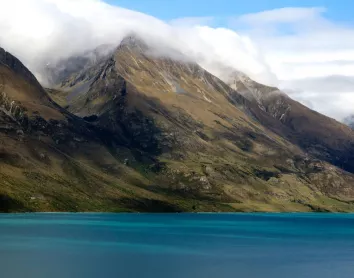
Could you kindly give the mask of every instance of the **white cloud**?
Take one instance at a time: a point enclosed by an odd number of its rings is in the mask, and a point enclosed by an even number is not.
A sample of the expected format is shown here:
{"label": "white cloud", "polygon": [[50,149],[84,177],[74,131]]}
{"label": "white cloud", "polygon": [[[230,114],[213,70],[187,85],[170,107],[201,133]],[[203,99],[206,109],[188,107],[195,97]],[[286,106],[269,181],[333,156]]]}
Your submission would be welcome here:
{"label": "white cloud", "polygon": [[284,23],[298,23],[304,20],[308,21],[309,19],[313,20],[314,19],[318,19],[320,13],[321,13],[327,10],[321,7],[307,8],[287,7],[285,8],[275,9],[252,14],[248,14],[240,16],[237,20],[246,24],[260,26],[260,25],[277,23],[275,24]]}
{"label": "white cloud", "polygon": [[347,113],[354,112],[354,90],[351,79],[354,75],[354,28],[328,20],[325,16],[326,9],[321,7],[307,8],[286,8],[241,16],[232,20],[231,25],[224,28],[214,28],[215,19],[211,17],[179,19],[167,23],[148,15],[118,7],[111,6],[99,0],[0,0],[0,45],[20,58],[32,70],[38,74],[42,65],[88,50],[103,44],[118,44],[122,38],[133,31],[155,45],[163,46],[165,51],[176,50],[195,60],[208,70],[220,77],[225,77],[225,68],[237,69],[244,72],[257,81],[271,85],[277,85],[287,90],[291,96],[321,112],[340,119]]}
{"label": "white cloud", "polygon": [[56,57],[64,57],[76,52],[81,52],[105,43],[118,43],[120,39],[132,30],[143,33],[148,28],[152,30],[156,29],[162,31],[166,26],[160,21],[152,17],[136,12],[120,8],[114,8],[98,0],[0,0],[0,44],[24,60],[31,68],[35,67],[41,57],[48,59]]}
{"label": "white cloud", "polygon": [[[230,34],[234,35],[227,43],[234,46],[237,52],[242,54],[239,59],[233,59],[242,62],[244,56],[248,57],[252,55],[247,53],[248,49],[242,39],[232,32],[227,34],[222,30],[207,29],[197,26],[177,26],[178,22],[172,25],[147,15],[118,7],[114,7],[97,0],[0,0],[0,45],[20,58],[32,70],[37,74],[41,65],[80,52],[96,47],[101,44],[118,44],[121,39],[133,31],[145,39],[156,42],[169,48],[174,48],[189,55],[196,55],[199,59],[209,58],[210,54],[207,50],[212,50],[216,55],[220,55],[214,44],[213,37],[205,35],[208,30],[220,39],[226,39]],[[225,59],[223,52],[220,59]],[[188,23],[193,24],[193,20]]]}
{"label": "white cloud", "polygon": [[270,71],[261,54],[247,36],[242,36],[229,29],[205,27],[213,18],[193,18],[178,20],[168,23],[144,14],[117,7],[111,6],[99,0],[0,0],[0,45],[19,57],[38,75],[39,66],[78,52],[82,52],[102,44],[118,44],[122,38],[133,31],[145,39],[167,49],[175,49],[196,60],[213,73],[221,73],[219,65],[227,66],[241,70],[261,82],[274,82],[275,77]]}
{"label": "white cloud", "polygon": [[241,16],[232,22],[236,29],[248,34],[254,43],[260,47],[267,63],[280,81],[279,86],[284,89],[292,89],[291,97],[303,102],[320,112],[340,120],[350,113],[354,113],[354,85],[352,81],[354,77],[354,26],[332,21],[326,18],[326,8],[286,8]]}

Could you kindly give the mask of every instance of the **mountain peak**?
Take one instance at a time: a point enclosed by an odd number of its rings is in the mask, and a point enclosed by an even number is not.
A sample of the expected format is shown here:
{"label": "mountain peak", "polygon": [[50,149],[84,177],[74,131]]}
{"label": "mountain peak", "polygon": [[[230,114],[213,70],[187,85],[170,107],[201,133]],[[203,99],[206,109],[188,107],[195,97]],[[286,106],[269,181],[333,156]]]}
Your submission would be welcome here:
{"label": "mountain peak", "polygon": [[138,50],[142,52],[144,52],[148,50],[149,48],[147,44],[142,38],[137,35],[133,33],[125,37],[124,37],[119,46],[120,48],[123,47],[127,47],[130,49]]}
{"label": "mountain peak", "polygon": [[273,87],[258,83],[245,74],[239,71],[233,70],[226,79],[227,84],[233,89],[237,91],[246,98],[251,101],[255,101],[260,104],[264,98],[266,98],[275,94],[279,94],[281,93],[279,89],[275,87]]}

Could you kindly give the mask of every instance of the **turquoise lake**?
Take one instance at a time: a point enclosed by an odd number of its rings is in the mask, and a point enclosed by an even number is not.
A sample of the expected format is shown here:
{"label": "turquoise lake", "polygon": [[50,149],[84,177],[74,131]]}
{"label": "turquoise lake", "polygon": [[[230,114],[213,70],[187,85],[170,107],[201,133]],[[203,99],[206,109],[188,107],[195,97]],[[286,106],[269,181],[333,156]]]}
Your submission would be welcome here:
{"label": "turquoise lake", "polygon": [[354,278],[354,215],[349,214],[10,214],[0,215],[0,277],[21,278],[54,278],[131,277],[172,278],[176,277],[191,278],[223,277],[242,278],[256,278],[260,277],[281,278],[305,277],[340,278]]}

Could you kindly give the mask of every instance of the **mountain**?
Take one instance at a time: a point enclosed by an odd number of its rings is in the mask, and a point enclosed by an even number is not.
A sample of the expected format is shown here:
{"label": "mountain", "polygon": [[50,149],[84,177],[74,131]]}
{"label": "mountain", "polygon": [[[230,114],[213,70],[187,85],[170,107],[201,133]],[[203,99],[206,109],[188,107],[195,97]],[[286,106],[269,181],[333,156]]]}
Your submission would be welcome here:
{"label": "mountain", "polygon": [[[115,146],[109,138],[109,134],[75,116],[59,106],[51,99],[32,74],[19,60],[4,50],[0,48],[0,138],[1,142],[0,153],[0,211],[6,212],[13,211],[152,211],[173,211],[188,210],[176,203],[180,201],[177,197],[170,201],[163,195],[150,191],[144,187],[151,184],[143,174],[125,165],[124,159],[132,153],[117,141]],[[118,151],[121,155],[121,160],[114,156]],[[206,210],[213,210],[213,205],[210,209],[207,203]]]}
{"label": "mountain", "polygon": [[113,53],[114,47],[113,45],[102,45],[92,51],[86,51],[80,55],[70,57],[70,59],[66,60],[60,60],[56,63],[54,67],[49,63],[45,66],[41,74],[46,77],[46,83],[50,86],[56,84],[65,79],[69,77],[72,73],[80,70],[85,67],[91,66],[102,61],[109,55]]}
{"label": "mountain", "polygon": [[240,75],[237,72],[232,79],[228,82],[230,86],[238,91],[253,103],[258,105],[264,111],[280,122],[284,128],[280,130],[278,126],[273,126],[268,124],[268,119],[264,119],[262,116],[256,118],[263,124],[267,125],[269,129],[298,146],[311,156],[328,162],[352,173],[354,172],[354,133],[350,128],[345,125],[308,108],[298,102],[293,100],[283,92],[276,88],[263,85],[256,82],[247,77]]}
{"label": "mountain", "polygon": [[[343,125],[313,111],[292,100],[277,89],[259,84],[243,75],[230,86],[209,73],[192,61],[177,52],[172,56],[158,54],[157,50],[135,36],[125,38],[118,47],[98,61],[86,63],[77,70],[69,70],[67,75],[47,92],[54,98],[66,103],[66,109],[105,135],[106,142],[114,152],[114,156],[124,162],[129,168],[142,174],[148,181],[148,185],[139,187],[174,200],[178,199],[193,205],[182,210],[204,210],[203,204],[212,204],[217,210],[324,211],[352,211],[354,177],[350,170],[351,145],[353,133]],[[126,149],[131,155],[116,150],[117,146]],[[56,77],[56,67],[51,68],[51,75]],[[331,131],[335,132],[333,137],[328,136]],[[61,64],[70,63],[71,58]]]}

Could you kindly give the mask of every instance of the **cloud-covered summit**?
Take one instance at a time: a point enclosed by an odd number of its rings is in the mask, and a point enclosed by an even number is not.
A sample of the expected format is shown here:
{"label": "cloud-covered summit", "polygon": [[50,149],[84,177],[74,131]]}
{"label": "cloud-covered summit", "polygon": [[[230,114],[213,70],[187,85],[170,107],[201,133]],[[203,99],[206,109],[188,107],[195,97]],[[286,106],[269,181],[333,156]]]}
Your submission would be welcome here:
{"label": "cloud-covered summit", "polygon": [[307,8],[285,8],[223,19],[224,27],[213,27],[213,17],[178,19],[166,22],[145,14],[110,5],[100,0],[0,0],[0,45],[23,61],[40,79],[45,79],[41,74],[43,65],[52,64],[67,57],[84,53],[101,45],[118,45],[123,38],[133,32],[143,39],[156,46],[163,55],[172,55],[177,52],[195,61],[212,73],[223,79],[227,78],[226,68],[243,72],[258,82],[282,88],[294,98],[321,112],[338,119],[354,112],[354,88],[351,81],[354,76],[354,26],[331,21],[326,18],[326,9],[321,7]]}
{"label": "cloud-covered summit", "polygon": [[191,27],[177,24],[170,24],[150,16],[133,11],[109,5],[102,1],[94,0],[1,0],[0,19],[0,45],[12,52],[25,62],[31,70],[38,73],[41,65],[92,49],[102,44],[118,44],[124,37],[133,32],[137,34],[143,39],[160,46],[165,46],[165,49],[175,49],[200,63],[212,72],[218,70],[211,67],[218,62],[243,71],[262,82],[274,82],[275,77],[270,74],[266,64],[262,62],[261,56],[257,49],[247,37],[239,35],[235,32],[227,29],[196,25]]}

